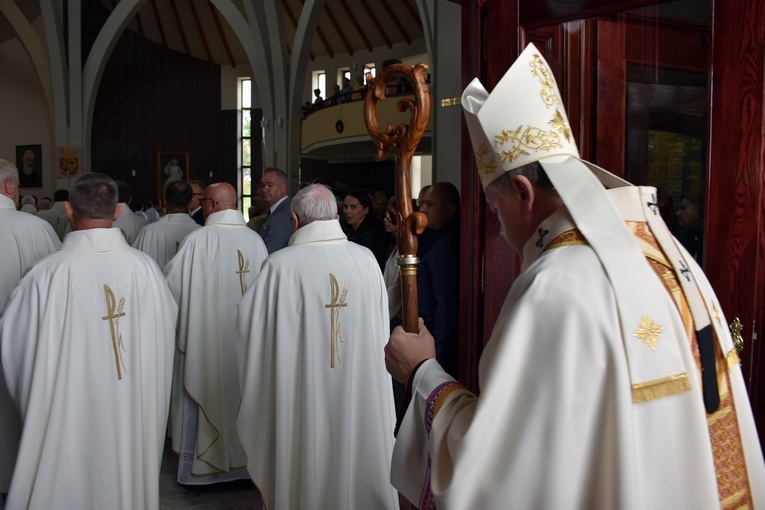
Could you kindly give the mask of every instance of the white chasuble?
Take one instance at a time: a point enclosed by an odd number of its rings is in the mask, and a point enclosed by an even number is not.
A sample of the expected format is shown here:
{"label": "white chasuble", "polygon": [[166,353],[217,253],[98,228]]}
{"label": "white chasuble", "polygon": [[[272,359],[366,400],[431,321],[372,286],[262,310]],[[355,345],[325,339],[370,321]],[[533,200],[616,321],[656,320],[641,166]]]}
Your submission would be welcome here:
{"label": "white chasuble", "polygon": [[184,213],[169,213],[155,222],[142,227],[132,246],[153,257],[162,271],[168,261],[177,253],[184,238],[193,231],[201,227],[188,214]]}
{"label": "white chasuble", "polygon": [[335,509],[398,509],[397,495],[389,480],[389,473],[393,439],[394,415],[391,377],[385,372],[384,349],[389,330],[386,288],[377,262],[367,248],[348,242],[337,220],[313,222],[295,231],[287,247],[271,254],[238,307],[236,335],[242,382],[242,401],[237,426],[247,457],[249,474],[262,493],[266,509],[330,508]]}
{"label": "white chasuble", "polygon": [[[401,425],[394,450],[392,477],[395,486],[420,509],[561,508],[603,509],[716,508],[732,506],[751,497],[745,490],[726,494],[718,491],[712,440],[692,345],[671,295],[663,289],[651,298],[672,312],[667,323],[651,324],[649,318],[633,326],[636,334],[623,340],[612,286],[591,246],[565,238],[575,227],[563,208],[542,223],[524,248],[522,272],[511,287],[479,365],[480,399],[459,385],[431,359],[421,366],[412,381],[412,400]],[[740,441],[745,458],[729,458],[733,469],[748,471],[748,483],[755,509],[764,504],[765,468],[740,368],[735,364],[723,363],[719,370],[729,376],[731,386],[720,393],[723,401],[733,402],[738,426],[726,432],[733,441]],[[647,350],[644,363],[659,362],[667,350],[680,352],[684,378],[680,386],[673,372],[663,379],[635,385],[631,379],[624,343]],[[705,303],[717,303],[710,285],[694,261],[687,260]],[[642,212],[642,203],[627,206]]]}
{"label": "white chasuble", "polygon": [[173,449],[180,454],[178,481],[185,484],[208,484],[227,480],[246,478],[245,457],[236,432],[236,420],[240,399],[240,394],[234,338],[236,307],[246,290],[254,281],[267,254],[265,245],[259,235],[247,227],[240,212],[235,210],[213,212],[206,220],[205,227],[196,230],[186,237],[178,252],[165,267],[164,272],[171,290],[179,305],[171,414]]}
{"label": "white chasuble", "polygon": [[[42,258],[58,250],[61,244],[56,234],[45,220],[17,211],[12,199],[4,195],[0,195],[0,238],[3,242],[0,246],[0,296],[0,312],[5,304],[8,297],[15,286],[29,267]],[[21,424],[4,383],[0,377],[0,494],[7,493],[17,452]]]}
{"label": "white chasuble", "polygon": [[61,249],[33,266],[12,293],[0,321],[0,357],[3,375],[11,396],[21,414],[23,426],[19,452],[7,500],[8,509],[91,508],[130,509],[159,507],[159,473],[164,443],[170,393],[174,329],[177,307],[155,262],[146,255],[129,247],[117,228],[76,231],[67,235]]}

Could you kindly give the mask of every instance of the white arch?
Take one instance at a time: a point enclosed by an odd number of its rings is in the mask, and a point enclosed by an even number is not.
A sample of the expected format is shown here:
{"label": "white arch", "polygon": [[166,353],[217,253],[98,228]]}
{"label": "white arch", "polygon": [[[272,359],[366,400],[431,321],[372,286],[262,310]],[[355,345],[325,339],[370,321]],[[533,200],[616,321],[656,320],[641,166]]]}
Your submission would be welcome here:
{"label": "white arch", "polygon": [[51,117],[53,119],[53,95],[49,61],[44,46],[35,32],[31,25],[22,12],[13,0],[0,0],[0,11],[8,20],[16,32],[22,45],[30,59],[39,77],[43,90]]}
{"label": "white arch", "polygon": [[[110,55],[113,49],[126,27],[146,0],[123,0],[118,3],[99,33],[88,56],[82,72],[82,85],[83,137],[82,144],[83,148],[84,164],[87,172],[90,168],[90,141],[93,115],[99,84]],[[82,5],[78,0],[70,0],[70,9],[75,2],[78,8]]]}

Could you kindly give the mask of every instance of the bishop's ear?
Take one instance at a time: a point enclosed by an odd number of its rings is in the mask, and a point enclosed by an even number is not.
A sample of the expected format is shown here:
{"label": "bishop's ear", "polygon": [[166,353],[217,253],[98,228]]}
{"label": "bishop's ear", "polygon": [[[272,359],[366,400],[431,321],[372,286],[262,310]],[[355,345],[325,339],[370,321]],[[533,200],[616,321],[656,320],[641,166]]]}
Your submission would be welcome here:
{"label": "bishop's ear", "polygon": [[293,226],[293,230],[298,230],[300,225],[298,216],[295,212],[291,212],[291,217]]}
{"label": "bishop's ear", "polygon": [[536,196],[534,186],[526,176],[522,175],[517,175],[513,177],[513,189],[522,204],[522,208],[525,210],[530,211],[533,207]]}

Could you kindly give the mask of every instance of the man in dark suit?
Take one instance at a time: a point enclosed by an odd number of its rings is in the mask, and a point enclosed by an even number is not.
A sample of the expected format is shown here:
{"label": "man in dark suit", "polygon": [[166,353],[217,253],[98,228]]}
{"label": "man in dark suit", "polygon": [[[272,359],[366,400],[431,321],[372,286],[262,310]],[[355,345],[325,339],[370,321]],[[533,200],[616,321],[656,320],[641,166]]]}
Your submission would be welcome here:
{"label": "man in dark suit", "polygon": [[419,314],[435,338],[436,352],[436,359],[451,376],[457,377],[459,300],[459,287],[460,223],[459,219],[460,199],[458,189],[450,182],[440,182],[432,185],[425,193],[419,210],[428,217],[428,230],[431,234],[421,253],[421,259],[417,274]]}
{"label": "man in dark suit", "polygon": [[192,198],[189,204],[189,213],[196,223],[204,227],[205,222],[201,206],[199,200],[202,197],[205,186],[205,182],[198,180],[193,180],[188,182],[192,188]]}
{"label": "man in dark suit", "polygon": [[269,214],[258,233],[260,234],[264,241],[269,254],[287,246],[289,240],[294,230],[291,217],[290,206],[290,199],[288,195],[288,183],[286,174],[278,168],[266,168],[261,179],[261,183],[263,187],[263,198],[269,206]]}

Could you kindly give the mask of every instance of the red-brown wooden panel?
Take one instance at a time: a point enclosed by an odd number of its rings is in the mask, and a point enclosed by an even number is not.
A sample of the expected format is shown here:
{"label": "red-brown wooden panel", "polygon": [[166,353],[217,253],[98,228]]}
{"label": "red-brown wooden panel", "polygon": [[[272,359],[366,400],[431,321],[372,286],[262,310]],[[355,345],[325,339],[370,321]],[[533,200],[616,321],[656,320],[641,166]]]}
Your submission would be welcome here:
{"label": "red-brown wooden panel", "polygon": [[761,440],[765,439],[765,379],[762,374],[761,349],[765,295],[765,241],[763,233],[765,226],[765,143],[764,84],[765,64],[765,2],[741,0],[715,2],[712,43],[712,78],[711,131],[709,142],[710,173],[708,194],[709,209],[706,229],[707,247],[705,270],[720,300],[728,320],[739,317],[744,327],[742,335],[745,342],[742,368],[749,385],[750,397],[755,408]]}

